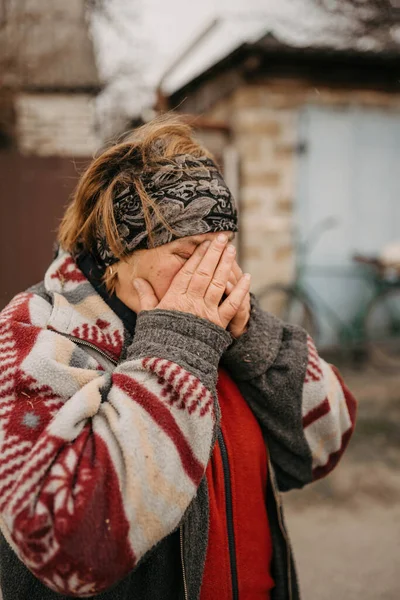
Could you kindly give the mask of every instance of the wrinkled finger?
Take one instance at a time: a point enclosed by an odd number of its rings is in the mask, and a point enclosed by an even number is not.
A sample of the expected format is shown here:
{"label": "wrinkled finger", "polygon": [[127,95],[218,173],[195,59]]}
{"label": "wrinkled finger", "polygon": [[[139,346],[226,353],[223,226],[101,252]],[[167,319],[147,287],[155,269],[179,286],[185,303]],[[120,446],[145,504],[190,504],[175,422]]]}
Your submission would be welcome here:
{"label": "wrinkled finger", "polygon": [[232,270],[237,280],[238,280],[242,277],[243,273],[243,272],[236,260],[233,265],[233,266]]}
{"label": "wrinkled finger", "polygon": [[232,267],[237,249],[232,245],[228,245],[223,253],[209,285],[207,289],[204,297],[207,303],[211,304],[219,304],[220,301],[224,293],[232,271]]}
{"label": "wrinkled finger", "polygon": [[236,278],[230,278],[226,285],[225,291],[219,303],[219,304],[223,304],[222,303],[231,292],[236,284],[237,283]]}
{"label": "wrinkled finger", "polygon": [[205,255],[210,245],[210,241],[208,239],[197,247],[190,258],[185,263],[175,276],[171,283],[170,289],[177,293],[185,293],[187,290],[193,276]]}
{"label": "wrinkled finger", "polygon": [[248,292],[245,297],[241,307],[246,315],[248,315],[251,311],[251,303],[250,292]]}
{"label": "wrinkled finger", "polygon": [[[232,269],[231,273],[229,277],[229,283],[234,285],[238,284],[237,283],[240,279],[243,274],[243,273],[237,262],[236,263],[236,259],[233,263]],[[226,290],[226,293],[230,293],[231,289],[230,287],[230,291]]]}
{"label": "wrinkled finger", "polygon": [[140,305],[140,310],[152,310],[160,303],[150,283],[142,278],[137,278],[133,281],[133,285],[136,290],[138,297]]}
{"label": "wrinkled finger", "polygon": [[199,297],[204,297],[207,289],[210,284],[225,248],[228,240],[227,234],[219,234],[211,243],[208,249],[190,280],[188,287],[188,292]]}
{"label": "wrinkled finger", "polygon": [[[244,314],[250,311],[251,306],[250,299],[250,293],[248,292],[245,297],[239,309],[234,318],[235,318]],[[226,293],[229,295],[235,287],[232,283],[228,282],[227,287]]]}
{"label": "wrinkled finger", "polygon": [[245,297],[242,302],[241,306],[239,310],[247,312],[249,310],[250,306],[250,294],[248,291]]}
{"label": "wrinkled finger", "polygon": [[[230,283],[233,283],[233,286],[237,284],[237,283],[243,275],[243,273],[236,260],[235,260],[232,267],[232,271],[229,280]],[[231,292],[226,292],[229,293]]]}
{"label": "wrinkled finger", "polygon": [[238,279],[233,270],[232,269],[229,278],[228,283],[233,285],[233,286],[237,284],[238,280]]}
{"label": "wrinkled finger", "polygon": [[237,282],[236,280],[234,283],[231,280],[227,282],[226,289],[226,293],[229,294],[231,293],[235,286]]}
{"label": "wrinkled finger", "polygon": [[220,318],[225,327],[229,323],[240,309],[243,302],[246,296],[249,292],[251,278],[250,274],[244,274],[240,280],[233,289],[232,291],[221,305],[219,309]]}

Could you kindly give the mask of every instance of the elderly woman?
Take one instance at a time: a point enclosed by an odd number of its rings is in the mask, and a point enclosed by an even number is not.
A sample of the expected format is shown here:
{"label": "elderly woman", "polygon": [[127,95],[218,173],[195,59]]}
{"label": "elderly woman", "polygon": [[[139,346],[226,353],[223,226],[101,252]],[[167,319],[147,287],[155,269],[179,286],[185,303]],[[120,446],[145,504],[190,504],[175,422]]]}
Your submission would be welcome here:
{"label": "elderly woman", "polygon": [[333,367],[322,361],[306,332],[261,311],[250,291],[250,277],[239,269],[231,242],[237,229],[237,215],[233,198],[210,154],[195,141],[188,126],[175,119],[165,118],[142,127],[122,143],[114,145],[94,160],[82,177],[59,230],[59,250],[42,283],[16,296],[0,315],[0,468],[1,584],[4,600],[43,600],[89,596],[104,600],[216,600],[299,599],[293,560],[278,492],[300,487],[327,474],[336,465],[349,440],[354,426],[355,402]]}

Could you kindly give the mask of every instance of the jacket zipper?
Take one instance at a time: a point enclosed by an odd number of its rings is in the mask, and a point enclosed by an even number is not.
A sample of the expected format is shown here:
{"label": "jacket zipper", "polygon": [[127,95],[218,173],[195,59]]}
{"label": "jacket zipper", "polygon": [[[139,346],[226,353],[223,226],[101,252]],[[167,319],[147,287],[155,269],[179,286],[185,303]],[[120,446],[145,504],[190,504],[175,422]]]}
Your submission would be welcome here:
{"label": "jacket zipper", "polygon": [[292,600],[293,596],[292,585],[291,562],[291,558],[290,545],[288,537],[285,528],[283,524],[281,508],[281,502],[277,488],[276,484],[275,475],[271,463],[270,459],[268,457],[268,465],[271,484],[275,500],[277,507],[278,518],[278,522],[281,532],[286,544],[287,558],[287,573],[288,583],[289,599],[287,600]]}
{"label": "jacket zipper", "polygon": [[184,558],[183,534],[183,525],[181,525],[180,528],[180,546],[181,558],[182,572],[183,578],[184,596],[184,600],[188,600],[188,594],[186,576],[186,572]]}
{"label": "jacket zipper", "polygon": [[233,600],[238,600],[239,596],[236,554],[233,519],[232,494],[230,470],[227,450],[222,432],[219,428],[218,435],[218,440],[220,448],[224,475],[226,506],[227,529],[231,572],[232,590],[232,596]]}
{"label": "jacket zipper", "polygon": [[63,334],[69,339],[75,342],[79,345],[83,345],[91,348],[96,351],[115,365],[119,364],[118,363],[115,359],[112,358],[106,353],[95,345],[85,340],[83,340],[79,338],[68,334]]}

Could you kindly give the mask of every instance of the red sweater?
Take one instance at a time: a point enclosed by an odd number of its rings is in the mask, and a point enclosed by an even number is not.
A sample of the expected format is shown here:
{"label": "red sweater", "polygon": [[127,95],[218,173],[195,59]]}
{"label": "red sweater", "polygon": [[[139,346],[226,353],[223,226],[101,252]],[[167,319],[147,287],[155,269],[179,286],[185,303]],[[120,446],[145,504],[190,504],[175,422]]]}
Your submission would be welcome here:
{"label": "red sweater", "polygon": [[[236,385],[224,371],[220,370],[217,388],[222,415],[221,427],[228,458],[231,489],[234,540],[236,560],[238,588],[240,600],[268,600],[274,584],[270,572],[272,553],[272,545],[265,503],[267,476],[267,452],[260,428],[255,418]],[[227,600],[232,598],[232,586],[231,563],[229,550],[226,502],[226,477],[224,473],[221,446],[221,442],[217,441],[206,472],[209,490],[210,506],[209,541],[200,600]]]}

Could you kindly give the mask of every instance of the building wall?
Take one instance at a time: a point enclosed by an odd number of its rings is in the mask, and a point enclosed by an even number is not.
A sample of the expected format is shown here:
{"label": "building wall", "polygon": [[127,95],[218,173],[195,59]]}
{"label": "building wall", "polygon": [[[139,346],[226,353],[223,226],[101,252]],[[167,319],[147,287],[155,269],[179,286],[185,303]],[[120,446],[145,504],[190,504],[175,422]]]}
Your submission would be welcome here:
{"label": "building wall", "polygon": [[15,145],[0,152],[0,310],[15,294],[42,279],[46,268],[50,262],[57,228],[66,206],[80,175],[99,146],[95,125],[94,99],[91,95],[74,93],[18,93],[14,99],[15,117]]}
{"label": "building wall", "polygon": [[234,142],[240,154],[241,172],[241,192],[242,264],[253,276],[253,287],[256,292],[266,283],[290,281],[293,271],[293,214],[296,190],[296,174],[298,154],[301,150],[298,129],[300,111],[303,106],[310,104],[326,106],[343,106],[354,105],[400,111],[400,95],[375,91],[320,88],[311,87],[301,80],[277,80],[241,86],[227,98],[219,102],[207,115],[219,120],[224,119],[232,126]]}
{"label": "building wall", "polygon": [[45,271],[52,259],[56,231],[72,191],[77,184],[78,178],[88,161],[82,158],[78,162],[70,157],[38,157],[34,156],[24,157],[17,153],[0,152],[0,274],[0,311],[15,294],[42,280]]}
{"label": "building wall", "polygon": [[2,86],[16,88],[31,86],[46,88],[68,88],[97,87],[100,82],[95,60],[93,45],[90,36],[86,11],[87,3],[83,0],[52,0],[48,3],[41,0],[9,0],[1,2],[5,7],[0,29],[0,64],[2,72]]}
{"label": "building wall", "polygon": [[9,0],[0,4],[7,7],[0,16],[0,70],[1,74],[0,101],[0,309],[14,294],[41,279],[45,269],[52,257],[52,247],[57,227],[71,193],[84,166],[99,146],[95,120],[94,97],[101,87],[88,25],[85,0],[53,0],[47,3],[42,0]]}
{"label": "building wall", "polygon": [[20,93],[16,98],[16,122],[18,149],[24,154],[33,154],[41,156],[90,156],[99,147],[99,139],[96,133],[94,101],[92,95],[73,93],[68,94],[56,93]]}

